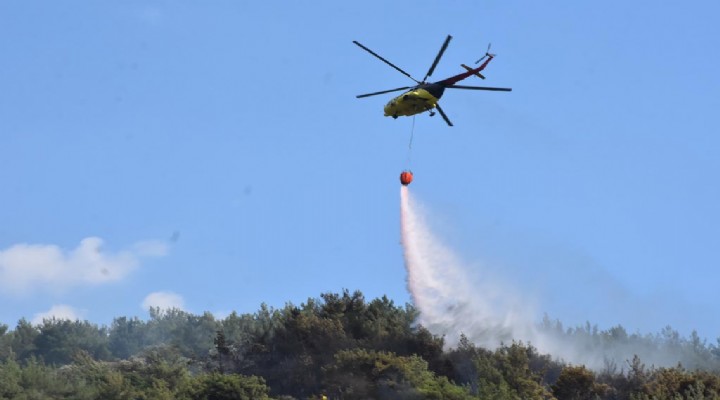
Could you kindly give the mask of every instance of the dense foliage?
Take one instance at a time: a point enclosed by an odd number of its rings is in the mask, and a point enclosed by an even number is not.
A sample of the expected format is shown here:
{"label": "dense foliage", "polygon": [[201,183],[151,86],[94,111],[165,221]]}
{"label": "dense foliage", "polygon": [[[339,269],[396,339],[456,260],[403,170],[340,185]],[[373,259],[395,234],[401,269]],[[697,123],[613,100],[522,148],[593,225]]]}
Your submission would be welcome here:
{"label": "dense foliage", "polygon": [[562,330],[557,322],[545,321],[545,329],[559,329],[571,340],[579,336],[606,345],[614,340],[657,349],[673,347],[697,362],[690,368],[679,365],[671,368],[647,367],[640,358],[631,356],[620,365],[610,363],[601,371],[564,363],[542,354],[529,344],[510,343],[493,350],[479,348],[463,336],[456,348],[444,349],[443,339],[414,324],[418,312],[411,306],[397,306],[385,297],[367,302],[360,292],[327,293],[298,306],[288,304],[280,310],[262,306],[255,314],[232,314],[218,321],[211,313],[196,315],[176,309],[166,310],[152,309],[148,321],[120,316],[108,328],[81,321],[48,319],[38,326],[21,319],[13,330],[0,323],[0,399],[272,399],[444,399],[620,399],[635,400],[720,399],[720,348],[700,340],[695,333],[687,341],[669,328],[658,335],[628,335],[621,326],[603,332],[593,327]]}

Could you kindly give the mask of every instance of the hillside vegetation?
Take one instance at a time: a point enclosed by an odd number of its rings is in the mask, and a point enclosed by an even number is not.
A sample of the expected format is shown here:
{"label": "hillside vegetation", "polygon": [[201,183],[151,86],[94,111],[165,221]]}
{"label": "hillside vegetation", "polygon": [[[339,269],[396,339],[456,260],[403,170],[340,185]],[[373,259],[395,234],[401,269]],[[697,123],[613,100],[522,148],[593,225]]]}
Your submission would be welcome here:
{"label": "hillside vegetation", "polygon": [[195,315],[184,311],[152,309],[148,321],[118,316],[109,327],[88,322],[51,319],[35,326],[22,318],[13,329],[0,323],[0,399],[323,399],[454,399],[693,399],[720,399],[720,343],[708,345],[695,334],[686,340],[669,327],[655,335],[628,334],[620,325],[605,332],[589,326],[564,330],[558,322],[545,321],[542,326],[572,340],[580,335],[589,343],[635,345],[659,351],[672,351],[693,362],[689,365],[658,368],[646,365],[632,353],[621,363],[610,362],[600,371],[566,363],[539,352],[530,344],[515,341],[495,349],[481,349],[463,337],[455,348],[445,349],[443,339],[414,324],[418,312],[410,305],[398,306],[385,297],[367,301],[360,292],[325,293],[298,306],[291,304],[277,310],[263,305],[254,314],[232,314],[221,320],[209,313]]}

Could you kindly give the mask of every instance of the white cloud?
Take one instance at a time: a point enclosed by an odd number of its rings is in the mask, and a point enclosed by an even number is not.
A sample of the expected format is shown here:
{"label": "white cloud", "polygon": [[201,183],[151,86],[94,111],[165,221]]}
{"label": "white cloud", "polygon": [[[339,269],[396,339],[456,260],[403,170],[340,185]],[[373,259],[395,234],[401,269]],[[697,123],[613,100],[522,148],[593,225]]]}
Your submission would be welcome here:
{"label": "white cloud", "polygon": [[60,320],[69,320],[73,321],[81,319],[82,313],[78,310],[68,305],[61,304],[59,305],[54,305],[47,311],[35,314],[31,322],[33,324],[37,325],[42,324],[44,319],[50,319],[54,318]]}
{"label": "white cloud", "polygon": [[184,301],[181,295],[171,292],[164,292],[154,292],[145,297],[142,303],[142,308],[146,310],[152,307],[156,307],[164,310],[167,309],[175,308],[183,310],[184,308]]}
{"label": "white cloud", "polygon": [[96,237],[89,237],[82,240],[74,250],[66,251],[56,245],[38,244],[17,244],[0,251],[0,293],[23,294],[39,289],[47,289],[60,290],[83,285],[98,285],[123,279],[140,265],[140,257],[161,256],[167,254],[167,246],[163,246],[161,242],[141,242],[126,250],[113,253],[102,249],[103,240]]}

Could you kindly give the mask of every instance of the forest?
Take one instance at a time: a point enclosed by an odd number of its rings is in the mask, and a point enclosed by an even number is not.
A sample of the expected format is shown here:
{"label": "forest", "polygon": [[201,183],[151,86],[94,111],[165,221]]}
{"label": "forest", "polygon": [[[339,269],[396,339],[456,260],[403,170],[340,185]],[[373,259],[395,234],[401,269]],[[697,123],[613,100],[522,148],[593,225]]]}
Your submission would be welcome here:
{"label": "forest", "polygon": [[694,333],[687,339],[668,327],[656,334],[629,334],[621,325],[603,331],[591,325],[565,329],[558,321],[544,320],[541,328],[555,331],[571,341],[581,338],[587,343],[622,348],[638,348],[677,355],[677,360],[688,360],[671,366],[654,366],[632,353],[620,362],[608,361],[601,370],[572,364],[539,352],[531,343],[511,342],[494,349],[481,348],[463,336],[455,347],[445,346],[444,339],[415,324],[418,311],[410,305],[397,305],[386,297],[367,300],[360,291],[338,293],[324,293],[299,305],[287,304],[278,310],[262,304],[256,312],[217,319],[210,313],[199,315],[176,309],[151,309],[149,319],[118,317],[108,326],[99,326],[88,321],[47,319],[37,326],[22,318],[14,328],[0,323],[0,399],[201,399],[212,400],[235,399],[328,399],[544,399],[695,400],[720,398],[720,342],[708,344]]}

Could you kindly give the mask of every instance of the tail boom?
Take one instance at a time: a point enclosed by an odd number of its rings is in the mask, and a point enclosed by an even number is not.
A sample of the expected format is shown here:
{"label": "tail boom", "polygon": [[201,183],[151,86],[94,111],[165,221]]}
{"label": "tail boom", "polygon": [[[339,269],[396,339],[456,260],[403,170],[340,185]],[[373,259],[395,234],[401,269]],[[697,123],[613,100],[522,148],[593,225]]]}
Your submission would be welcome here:
{"label": "tail boom", "polygon": [[[468,71],[472,71],[474,69],[464,64],[462,64],[460,65]],[[474,75],[484,80],[485,79],[486,79],[483,75],[478,72],[477,71]]]}
{"label": "tail boom", "polygon": [[485,79],[480,73],[488,64],[494,57],[491,53],[487,55],[487,60],[477,68],[471,68],[463,64],[462,66],[468,71],[451,77],[436,83],[446,86],[450,86],[469,77],[473,75],[478,76],[483,79]]}

